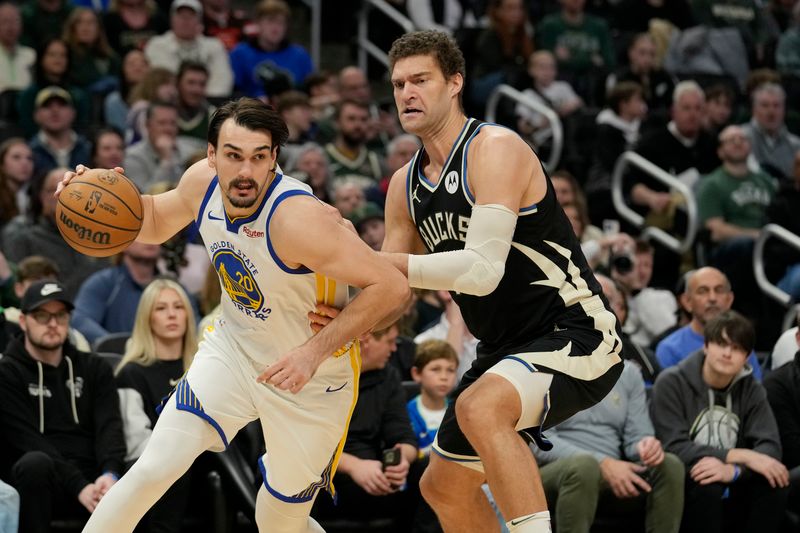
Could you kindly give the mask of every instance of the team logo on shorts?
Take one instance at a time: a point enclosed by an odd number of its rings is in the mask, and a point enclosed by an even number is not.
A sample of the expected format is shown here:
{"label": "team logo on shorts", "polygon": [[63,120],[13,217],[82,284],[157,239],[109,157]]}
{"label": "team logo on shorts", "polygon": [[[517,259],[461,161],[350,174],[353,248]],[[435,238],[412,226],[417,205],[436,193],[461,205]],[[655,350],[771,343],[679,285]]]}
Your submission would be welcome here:
{"label": "team logo on shorts", "polygon": [[453,170],[446,175],[445,180],[445,187],[448,193],[454,194],[458,188],[459,176],[457,171]]}
{"label": "team logo on shorts", "polygon": [[265,321],[271,310],[264,307],[265,298],[256,281],[257,272],[249,259],[244,258],[232,248],[221,247],[213,252],[212,261],[220,279],[222,288],[239,310],[248,315]]}

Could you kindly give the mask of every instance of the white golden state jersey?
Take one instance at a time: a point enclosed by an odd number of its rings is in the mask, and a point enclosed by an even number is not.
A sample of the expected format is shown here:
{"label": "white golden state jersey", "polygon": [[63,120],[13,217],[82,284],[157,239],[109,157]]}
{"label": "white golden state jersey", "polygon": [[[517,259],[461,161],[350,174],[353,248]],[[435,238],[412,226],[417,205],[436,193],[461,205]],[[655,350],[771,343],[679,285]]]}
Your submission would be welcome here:
{"label": "white golden state jersey", "polygon": [[348,286],[314,273],[303,266],[293,269],[284,264],[275,252],[270,241],[269,223],[278,205],[285,199],[298,195],[313,196],[309,187],[296,179],[277,173],[256,211],[248,217],[230,218],[225,211],[217,176],[213,178],[202,202],[196,222],[222,287],[222,312],[215,325],[215,331],[226,335],[252,359],[263,364],[270,364],[291,349],[304,343],[312,334],[307,315],[319,302],[342,308],[348,301]]}

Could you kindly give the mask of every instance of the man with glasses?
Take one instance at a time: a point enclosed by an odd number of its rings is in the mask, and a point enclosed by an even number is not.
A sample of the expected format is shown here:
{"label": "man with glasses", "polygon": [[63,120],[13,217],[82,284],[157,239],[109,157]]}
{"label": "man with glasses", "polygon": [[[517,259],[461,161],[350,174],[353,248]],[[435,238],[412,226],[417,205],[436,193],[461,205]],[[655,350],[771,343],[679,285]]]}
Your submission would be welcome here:
{"label": "man with glasses", "polygon": [[9,343],[0,362],[0,457],[3,472],[11,473],[8,479],[21,496],[20,533],[48,531],[53,517],[87,518],[122,472],[125,445],[117,394],[110,365],[98,357],[76,350],[67,340],[72,304],[63,285],[54,280],[43,280],[31,285],[24,294],[21,305],[20,327],[23,332]]}

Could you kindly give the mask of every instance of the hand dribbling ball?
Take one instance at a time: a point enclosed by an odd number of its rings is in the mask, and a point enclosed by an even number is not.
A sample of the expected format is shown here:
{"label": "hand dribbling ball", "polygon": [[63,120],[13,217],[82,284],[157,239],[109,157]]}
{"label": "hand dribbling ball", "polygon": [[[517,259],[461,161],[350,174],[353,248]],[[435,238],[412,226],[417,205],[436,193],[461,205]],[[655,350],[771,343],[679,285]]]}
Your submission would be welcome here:
{"label": "hand dribbling ball", "polygon": [[141,196],[134,184],[123,175],[112,170],[102,169],[90,169],[74,177],[59,195],[56,210],[56,220],[59,231],[67,243],[74,249],[86,255],[97,257],[105,257],[113,255],[127,248],[137,237],[141,229],[143,218],[143,206]]}

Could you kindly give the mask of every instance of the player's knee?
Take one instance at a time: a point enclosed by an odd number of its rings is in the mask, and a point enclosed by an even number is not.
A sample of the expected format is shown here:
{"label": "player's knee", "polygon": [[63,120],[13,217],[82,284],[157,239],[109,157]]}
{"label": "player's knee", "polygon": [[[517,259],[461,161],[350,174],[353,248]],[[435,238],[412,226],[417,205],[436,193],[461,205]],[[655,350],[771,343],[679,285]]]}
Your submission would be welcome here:
{"label": "player's knee", "polygon": [[419,486],[421,493],[426,502],[434,508],[448,503],[448,497],[452,496],[452,492],[448,490],[447,486],[440,482],[441,476],[437,476],[433,469],[429,467],[425,471],[420,479]]}
{"label": "player's knee", "polygon": [[516,421],[509,418],[509,410],[501,408],[503,401],[498,396],[498,391],[489,391],[486,387],[482,387],[483,390],[466,391],[456,400],[456,415],[459,426],[470,439],[477,434],[491,433],[502,426],[513,426]]}

